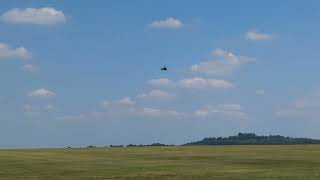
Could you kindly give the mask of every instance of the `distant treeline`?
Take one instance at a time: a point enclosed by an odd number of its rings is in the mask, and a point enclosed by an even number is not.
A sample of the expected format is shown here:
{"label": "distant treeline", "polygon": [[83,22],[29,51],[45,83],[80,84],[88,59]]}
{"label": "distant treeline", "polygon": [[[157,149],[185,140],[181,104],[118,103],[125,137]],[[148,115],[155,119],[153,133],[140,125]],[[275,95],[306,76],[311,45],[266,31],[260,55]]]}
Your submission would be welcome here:
{"label": "distant treeline", "polygon": [[142,145],[143,144],[138,145],[130,144],[126,146],[128,147],[142,147],[157,146],[175,146],[173,145],[169,145],[158,143],[152,143],[154,144]]}
{"label": "distant treeline", "polygon": [[[160,146],[176,146],[174,145],[169,145],[158,143],[155,143],[151,144],[145,144],[147,145],[143,144],[137,145],[133,144],[125,145],[115,145],[105,146],[105,148],[110,147],[110,148],[114,148],[129,147],[145,147]],[[86,146],[86,148],[97,148],[97,146],[89,145],[90,146]],[[66,148],[70,148],[72,147],[68,147]]]}
{"label": "distant treeline", "polygon": [[204,138],[203,140],[189,143],[183,145],[277,145],[296,144],[320,144],[320,140],[305,138],[294,138],[286,137],[278,135],[260,136],[257,135],[253,133],[240,133],[236,136],[222,137],[217,137]]}
{"label": "distant treeline", "polygon": [[[320,140],[313,139],[307,138],[294,138],[277,135],[261,136],[257,135],[253,133],[237,133],[239,134],[235,136],[223,137],[214,137],[204,138],[203,140],[189,143],[185,144],[183,144],[183,146],[188,145],[280,145],[301,144],[320,144]],[[169,145],[158,143],[154,143],[152,144],[143,144],[137,145],[133,144],[125,145],[111,145],[108,147],[138,147],[169,146],[176,146],[174,145]],[[87,148],[96,148],[96,146],[95,146],[89,145],[91,146],[87,146]]]}

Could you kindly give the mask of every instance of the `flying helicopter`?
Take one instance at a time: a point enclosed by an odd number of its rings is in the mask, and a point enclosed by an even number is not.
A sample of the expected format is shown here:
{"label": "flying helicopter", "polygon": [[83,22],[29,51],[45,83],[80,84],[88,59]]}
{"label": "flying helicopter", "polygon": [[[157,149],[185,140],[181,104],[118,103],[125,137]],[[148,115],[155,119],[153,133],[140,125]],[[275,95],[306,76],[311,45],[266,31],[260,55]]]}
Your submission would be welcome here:
{"label": "flying helicopter", "polygon": [[162,68],[161,66],[161,71],[167,71],[168,70],[167,66],[163,66]]}

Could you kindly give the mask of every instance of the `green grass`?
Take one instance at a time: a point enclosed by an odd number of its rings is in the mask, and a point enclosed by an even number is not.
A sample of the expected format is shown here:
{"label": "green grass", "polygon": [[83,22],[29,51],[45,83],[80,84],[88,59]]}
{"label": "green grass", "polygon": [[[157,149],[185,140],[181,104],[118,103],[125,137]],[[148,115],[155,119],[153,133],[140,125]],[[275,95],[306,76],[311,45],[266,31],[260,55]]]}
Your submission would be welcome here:
{"label": "green grass", "polygon": [[212,146],[166,147],[128,148],[103,148],[81,149],[29,149],[7,150],[0,150],[0,180],[37,180],[41,179],[50,180],[54,179],[63,180],[118,179],[179,179],[183,180],[194,179],[242,180],[253,179],[260,179],[265,180],[270,179],[293,180],[297,179],[310,180],[320,180],[320,145],[289,145],[285,146],[275,145],[249,145],[245,146]]}

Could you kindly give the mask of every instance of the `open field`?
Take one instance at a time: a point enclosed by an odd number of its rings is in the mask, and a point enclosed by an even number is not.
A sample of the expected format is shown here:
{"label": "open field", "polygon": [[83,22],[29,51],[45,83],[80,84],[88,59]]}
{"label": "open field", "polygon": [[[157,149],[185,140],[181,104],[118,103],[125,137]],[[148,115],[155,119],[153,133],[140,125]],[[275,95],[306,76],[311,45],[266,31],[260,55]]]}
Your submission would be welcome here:
{"label": "open field", "polygon": [[42,179],[51,180],[55,179],[64,180],[111,179],[186,179],[221,179],[226,180],[241,179],[245,180],[250,179],[270,179],[293,180],[297,179],[312,180],[320,179],[320,145],[290,145],[286,146],[276,145],[259,145],[255,146],[251,145],[245,146],[204,146],[182,147],[157,147],[135,148],[112,148],[70,149],[30,149],[8,150],[0,150],[0,180],[37,180]]}

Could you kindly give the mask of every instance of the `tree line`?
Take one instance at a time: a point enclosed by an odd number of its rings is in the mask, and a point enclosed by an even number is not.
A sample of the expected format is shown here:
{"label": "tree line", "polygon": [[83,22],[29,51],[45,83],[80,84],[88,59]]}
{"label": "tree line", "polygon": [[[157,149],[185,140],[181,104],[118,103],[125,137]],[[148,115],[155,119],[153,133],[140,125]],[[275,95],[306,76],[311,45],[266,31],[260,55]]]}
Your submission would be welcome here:
{"label": "tree line", "polygon": [[277,135],[261,136],[257,135],[253,133],[237,133],[239,134],[235,136],[223,137],[214,137],[204,138],[203,140],[189,143],[183,145],[277,145],[296,144],[320,144],[320,140],[305,138],[294,138]]}

